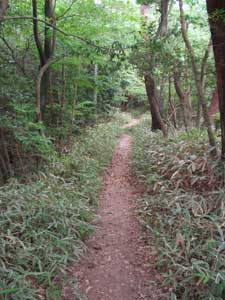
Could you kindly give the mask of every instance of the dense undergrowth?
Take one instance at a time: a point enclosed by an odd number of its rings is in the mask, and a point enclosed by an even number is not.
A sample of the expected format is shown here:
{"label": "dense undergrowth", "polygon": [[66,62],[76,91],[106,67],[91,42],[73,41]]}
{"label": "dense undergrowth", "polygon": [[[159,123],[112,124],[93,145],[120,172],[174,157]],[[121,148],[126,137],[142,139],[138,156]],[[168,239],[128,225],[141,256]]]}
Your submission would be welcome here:
{"label": "dense undergrowth", "polygon": [[0,188],[0,299],[8,300],[61,299],[61,285],[66,279],[66,266],[78,259],[84,247],[84,238],[94,230],[89,221],[92,219],[99,189],[102,183],[99,177],[112,156],[117,139],[121,133],[121,124],[127,118],[125,114],[120,114],[116,120],[106,124],[101,124],[89,129],[74,144],[71,152],[63,157],[55,159],[46,170],[36,176],[36,182],[29,184],[22,184],[12,178],[8,184]]}
{"label": "dense undergrowth", "polygon": [[225,213],[224,209],[225,201],[225,193],[224,189],[221,163],[211,161],[206,153],[208,149],[206,132],[193,129],[188,133],[180,132],[171,136],[167,139],[163,139],[161,133],[149,133],[150,122],[146,119],[133,130],[134,136],[134,146],[133,167],[140,181],[146,185],[146,194],[141,200],[140,212],[146,228],[154,237],[156,243],[157,259],[157,267],[163,277],[164,284],[171,289],[170,299],[189,300],[220,300],[225,299]]}

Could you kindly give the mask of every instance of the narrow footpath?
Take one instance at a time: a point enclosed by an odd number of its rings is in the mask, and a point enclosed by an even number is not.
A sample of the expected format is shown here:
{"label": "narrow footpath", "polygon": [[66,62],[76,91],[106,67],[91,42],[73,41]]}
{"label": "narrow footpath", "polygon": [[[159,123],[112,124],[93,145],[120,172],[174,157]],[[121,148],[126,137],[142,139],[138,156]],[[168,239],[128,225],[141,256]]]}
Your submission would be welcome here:
{"label": "narrow footpath", "polygon": [[[131,136],[125,133],[120,140],[111,163],[104,177],[104,186],[100,196],[100,200],[98,212],[98,216],[95,222],[97,227],[95,235],[88,240],[87,244],[89,251],[87,256],[83,258],[73,275],[78,278],[79,288],[84,296],[82,299],[93,300],[144,300],[142,299],[160,300],[165,298],[160,296],[160,289],[154,284],[156,273],[150,261],[150,255],[151,247],[147,245],[142,237],[141,229],[136,214],[136,201],[140,194],[130,170],[132,142]],[[132,122],[130,126],[136,124],[136,122]]]}

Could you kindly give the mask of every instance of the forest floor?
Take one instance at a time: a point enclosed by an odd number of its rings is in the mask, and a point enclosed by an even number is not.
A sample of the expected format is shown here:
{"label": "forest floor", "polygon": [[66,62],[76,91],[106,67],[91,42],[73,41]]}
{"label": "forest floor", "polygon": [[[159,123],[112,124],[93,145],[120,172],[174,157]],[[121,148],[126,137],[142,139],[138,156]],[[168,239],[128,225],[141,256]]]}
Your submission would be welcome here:
{"label": "forest floor", "polygon": [[[137,205],[137,199],[142,195],[142,188],[138,186],[130,168],[132,151],[132,137],[128,134],[123,134],[115,151],[112,161],[103,178],[103,187],[100,196],[99,206],[96,220],[93,222],[96,227],[96,232],[87,242],[88,251],[79,264],[71,269],[71,273],[78,281],[78,288],[81,292],[84,298],[90,300],[136,300],[155,299],[160,300],[165,299],[161,295],[161,290],[156,282],[158,275],[154,267],[154,252],[152,247],[146,241],[138,220]],[[131,123],[124,126],[124,128],[129,128],[137,124],[139,120],[135,118]],[[65,291],[65,300],[71,299],[71,291]]]}

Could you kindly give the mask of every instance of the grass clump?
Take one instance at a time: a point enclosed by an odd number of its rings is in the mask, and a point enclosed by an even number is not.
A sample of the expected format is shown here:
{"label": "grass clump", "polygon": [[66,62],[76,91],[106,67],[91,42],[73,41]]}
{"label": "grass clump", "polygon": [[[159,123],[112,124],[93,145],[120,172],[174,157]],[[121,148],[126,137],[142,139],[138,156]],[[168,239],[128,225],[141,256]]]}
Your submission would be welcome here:
{"label": "grass clump", "polygon": [[7,185],[0,188],[0,288],[0,300],[8,300],[61,299],[61,292],[62,286],[66,279],[66,267],[78,259],[84,248],[84,239],[94,230],[90,224],[93,214],[101,182],[99,176],[105,168],[111,158],[118,138],[121,133],[120,122],[114,121],[107,124],[101,124],[86,131],[85,136],[80,137],[74,144],[71,153],[60,158],[55,158],[48,170],[38,175],[35,182],[29,185],[20,183],[13,178]]}
{"label": "grass clump", "polygon": [[204,155],[208,148],[206,135],[204,131],[192,130],[188,133],[180,132],[167,139],[163,139],[160,133],[151,133],[149,121],[145,120],[133,130],[134,138],[134,146],[133,167],[138,177],[146,186],[146,194],[141,201],[140,212],[146,228],[152,232],[156,246],[157,256],[157,268],[161,272],[165,286],[171,287],[170,299],[189,300],[220,300],[225,299],[225,237],[224,216],[225,194],[223,186],[223,178],[218,175],[218,164],[210,162],[210,158]]}

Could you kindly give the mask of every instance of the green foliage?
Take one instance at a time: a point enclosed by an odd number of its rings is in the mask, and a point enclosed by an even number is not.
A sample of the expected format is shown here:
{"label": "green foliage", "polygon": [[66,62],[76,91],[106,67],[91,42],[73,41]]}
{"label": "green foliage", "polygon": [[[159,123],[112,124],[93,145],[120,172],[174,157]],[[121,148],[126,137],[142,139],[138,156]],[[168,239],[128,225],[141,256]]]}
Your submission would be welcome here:
{"label": "green foliage", "polygon": [[83,240],[93,231],[93,227],[90,223],[97,200],[98,193],[101,186],[100,175],[105,168],[112,156],[117,139],[121,132],[119,120],[106,124],[101,124],[92,129],[88,129],[85,134],[75,142],[71,153],[53,161],[46,171],[37,175],[36,182],[29,185],[21,184],[14,179],[0,189],[0,208],[1,212],[0,219],[1,228],[0,237],[0,299],[11,300],[39,299],[43,297],[47,299],[61,299],[61,290],[67,276],[65,269],[67,265],[78,260],[84,248]]}
{"label": "green foliage", "polygon": [[224,262],[225,258],[224,245],[225,234],[224,229],[224,197],[223,178],[217,177],[214,171],[214,166],[205,155],[207,151],[207,140],[206,133],[195,130],[188,133],[179,133],[163,141],[161,133],[150,133],[148,119],[133,130],[134,136],[134,149],[133,166],[138,177],[146,186],[148,192],[140,201],[140,214],[147,228],[153,235],[157,253],[157,268],[161,273],[165,285],[173,288],[171,299],[187,300],[192,299],[225,300],[225,273]]}
{"label": "green foliage", "polygon": [[[37,77],[40,65],[40,60],[34,37],[32,20],[28,18],[32,16],[32,2],[27,0],[20,2],[12,0],[7,11],[7,16],[1,26],[0,41],[0,89],[2,97],[0,107],[0,126],[4,131],[7,155],[0,153],[0,180],[5,182],[11,173],[18,177],[23,177],[23,173],[30,173],[35,171],[36,166],[39,168],[43,159],[48,160],[51,155],[55,156],[55,151],[61,151],[70,142],[72,134],[80,132],[83,127],[95,123],[97,119],[108,115],[113,106],[119,106],[116,97],[116,91],[121,79],[119,72],[125,63],[127,53],[134,40],[134,36],[139,27],[139,16],[135,3],[120,1],[102,0],[99,6],[93,0],[75,1],[71,4],[67,1],[59,1],[54,7],[57,28],[56,47],[52,63],[48,71],[51,78],[48,90],[49,98],[43,106],[43,122],[37,123],[37,116],[38,108],[35,99]],[[44,1],[38,1],[37,9],[39,21],[38,27],[40,42],[44,50],[45,38],[45,24]],[[9,157],[9,163],[4,167],[2,163],[5,159],[5,155]],[[98,75],[94,72],[96,64],[98,68]],[[42,91],[47,90],[47,84]],[[53,33],[50,28],[48,33]],[[17,36],[15,40],[15,31]]]}
{"label": "green foliage", "polygon": [[220,129],[220,113],[216,113],[214,116],[214,122],[216,130]]}

